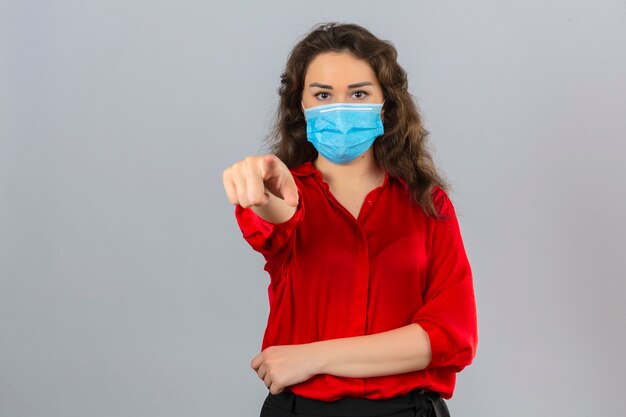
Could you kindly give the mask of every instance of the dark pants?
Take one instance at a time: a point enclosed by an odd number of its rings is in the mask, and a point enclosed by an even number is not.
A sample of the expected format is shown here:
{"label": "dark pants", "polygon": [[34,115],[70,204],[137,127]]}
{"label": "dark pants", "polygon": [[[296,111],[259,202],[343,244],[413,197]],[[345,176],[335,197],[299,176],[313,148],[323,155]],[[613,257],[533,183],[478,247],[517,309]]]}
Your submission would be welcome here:
{"label": "dark pants", "polygon": [[295,416],[318,417],[380,417],[384,416],[403,417],[450,417],[449,412],[445,402],[438,393],[425,391],[421,389],[416,389],[404,395],[383,399],[374,400],[370,399],[345,397],[335,401],[323,401],[299,396],[286,389],[275,395],[270,392],[262,406],[260,417],[291,417]]}

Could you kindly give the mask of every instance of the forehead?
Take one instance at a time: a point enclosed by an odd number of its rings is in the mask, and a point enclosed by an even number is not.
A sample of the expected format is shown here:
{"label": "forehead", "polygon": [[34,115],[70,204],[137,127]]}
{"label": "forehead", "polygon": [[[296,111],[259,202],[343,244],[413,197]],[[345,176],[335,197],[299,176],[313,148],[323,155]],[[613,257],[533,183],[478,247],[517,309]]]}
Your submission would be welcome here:
{"label": "forehead", "polygon": [[305,76],[305,83],[316,82],[340,85],[369,80],[376,83],[376,76],[373,70],[367,61],[359,59],[348,52],[326,52],[317,55],[309,64]]}

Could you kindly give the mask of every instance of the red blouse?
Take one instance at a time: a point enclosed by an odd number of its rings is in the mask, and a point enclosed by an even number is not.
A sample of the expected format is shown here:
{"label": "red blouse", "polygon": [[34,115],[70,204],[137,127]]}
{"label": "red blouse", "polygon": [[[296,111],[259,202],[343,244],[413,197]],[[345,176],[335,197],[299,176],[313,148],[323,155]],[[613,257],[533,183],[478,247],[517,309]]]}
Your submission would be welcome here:
{"label": "red blouse", "polygon": [[235,216],[244,238],[266,261],[264,269],[271,275],[268,290],[270,310],[261,350],[274,345],[302,344],[331,339],[374,334],[417,323],[429,334],[433,359],[425,369],[401,374],[362,378],[343,377],[320,373],[305,381],[285,388],[300,396],[329,401],[350,397],[381,399],[405,394],[416,388],[439,392],[444,399],[452,398],[457,373],[472,363],[477,347],[477,318],[472,275],[453,205],[444,190],[437,186],[433,193],[434,203],[440,214],[448,216],[446,220],[427,217],[420,206],[410,201],[406,182],[386,174],[383,184],[368,192],[357,219],[333,196],[320,171],[309,161],[291,170],[300,195],[299,204],[292,218],[280,224],[273,224],[256,215],[251,208],[235,207]]}

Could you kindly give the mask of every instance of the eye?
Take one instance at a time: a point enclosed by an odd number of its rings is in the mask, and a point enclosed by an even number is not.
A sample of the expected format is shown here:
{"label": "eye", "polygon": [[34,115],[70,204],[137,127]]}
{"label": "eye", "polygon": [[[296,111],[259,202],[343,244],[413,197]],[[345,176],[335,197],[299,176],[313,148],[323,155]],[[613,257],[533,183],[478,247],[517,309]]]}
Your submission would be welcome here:
{"label": "eye", "polygon": [[358,90],[353,93],[354,94],[361,94],[365,96],[356,97],[359,98],[364,98],[369,95],[369,93],[363,90]]}
{"label": "eye", "polygon": [[[315,97],[319,99],[320,99],[320,95],[324,94],[326,95],[330,94],[327,92],[321,92],[314,94]],[[322,98],[323,101],[326,98]]]}

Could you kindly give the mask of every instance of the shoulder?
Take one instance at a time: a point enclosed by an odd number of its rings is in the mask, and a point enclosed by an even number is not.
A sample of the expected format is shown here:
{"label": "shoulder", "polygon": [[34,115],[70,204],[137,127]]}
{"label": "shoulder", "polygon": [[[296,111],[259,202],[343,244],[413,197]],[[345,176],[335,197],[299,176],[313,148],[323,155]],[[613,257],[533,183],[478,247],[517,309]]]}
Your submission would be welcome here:
{"label": "shoulder", "polygon": [[[438,184],[434,184],[427,189],[424,193],[429,193],[431,199],[436,210],[444,219],[454,213],[454,208],[447,191],[446,191]],[[406,180],[398,176],[390,176],[393,183],[397,184],[398,188],[402,190],[407,199],[410,199],[411,190]]]}
{"label": "shoulder", "polygon": [[431,190],[431,197],[435,208],[438,214],[444,218],[448,218],[454,216],[455,214],[454,206],[447,192],[439,185],[435,185]]}
{"label": "shoulder", "polygon": [[299,187],[303,189],[308,188],[313,186],[316,181],[321,181],[322,177],[321,174],[314,166],[311,162],[305,162],[297,166],[289,168],[289,172],[290,171],[294,180]]}
{"label": "shoulder", "polygon": [[289,168],[289,169],[293,176],[304,177],[315,174],[317,171],[314,166],[310,161],[307,161],[299,165]]}

